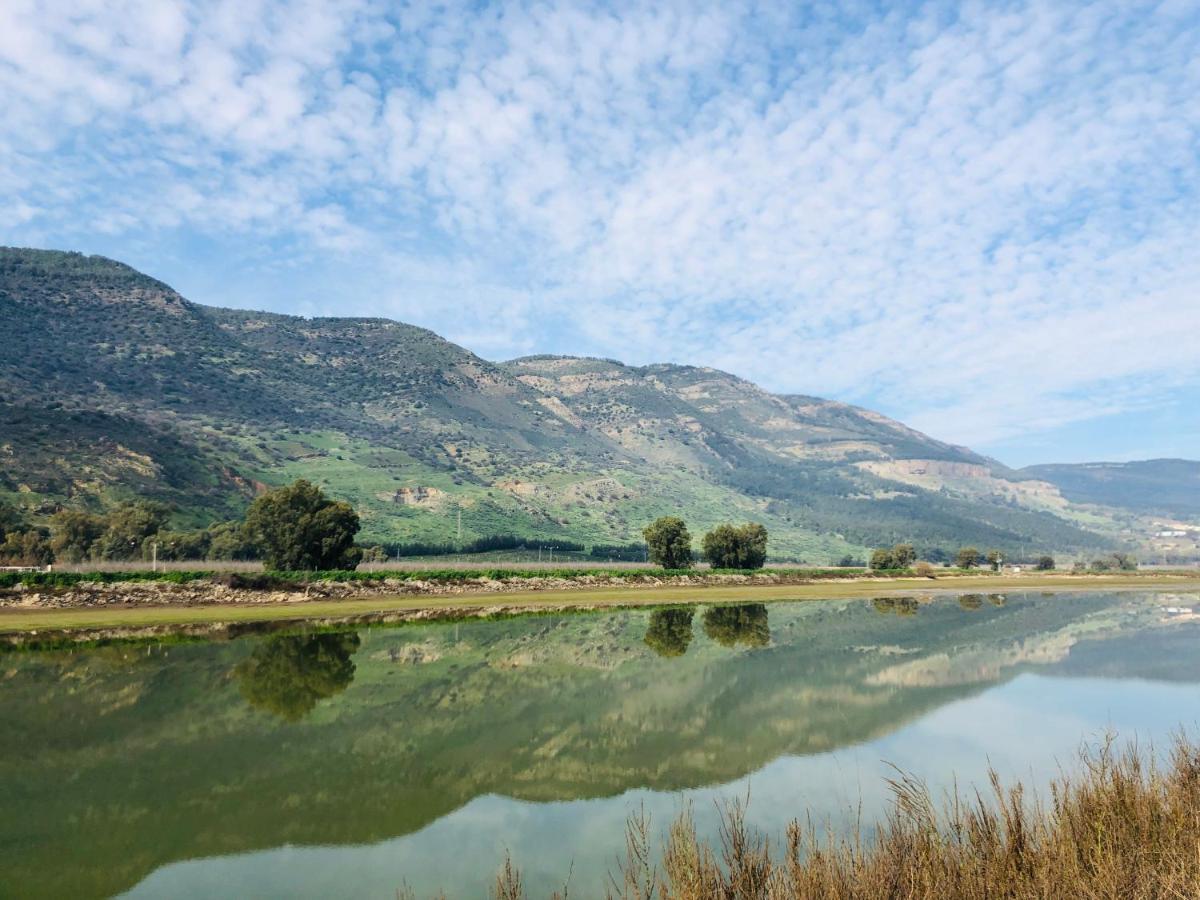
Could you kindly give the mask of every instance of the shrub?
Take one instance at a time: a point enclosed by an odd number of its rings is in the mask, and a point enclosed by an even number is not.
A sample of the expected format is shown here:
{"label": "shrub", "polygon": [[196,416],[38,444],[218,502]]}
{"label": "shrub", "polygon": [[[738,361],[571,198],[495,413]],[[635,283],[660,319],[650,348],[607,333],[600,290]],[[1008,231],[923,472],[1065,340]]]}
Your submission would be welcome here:
{"label": "shrub", "polygon": [[896,568],[893,555],[891,550],[881,548],[873,551],[871,555],[869,565],[872,570],[890,570]]}

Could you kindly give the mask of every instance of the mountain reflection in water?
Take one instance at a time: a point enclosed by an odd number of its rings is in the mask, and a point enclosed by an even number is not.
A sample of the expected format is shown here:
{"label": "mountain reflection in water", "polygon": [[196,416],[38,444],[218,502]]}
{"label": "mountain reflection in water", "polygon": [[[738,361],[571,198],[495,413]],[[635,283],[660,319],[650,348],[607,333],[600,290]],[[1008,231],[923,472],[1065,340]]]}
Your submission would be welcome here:
{"label": "mountain reflection in water", "polygon": [[[1198,601],[1143,594],[1095,593],[911,598],[709,606],[254,636],[211,642],[113,645],[83,649],[7,653],[3,661],[0,807],[22,813],[0,818],[0,866],[8,891],[18,896],[105,896],[142,884],[145,895],[231,892],[220,872],[260,877],[259,894],[272,894],[293,873],[310,879],[288,889],[316,895],[324,872],[349,894],[359,878],[366,892],[393,894],[402,882],[482,893],[506,841],[519,846],[523,835],[589,835],[561,848],[565,859],[519,860],[541,894],[537,865],[547,866],[545,886],[561,887],[565,864],[577,859],[575,893],[619,850],[625,792],[678,804],[677,790],[698,798],[755,780],[762,811],[786,797],[822,807],[822,787],[845,754],[875,764],[884,746],[952,709],[961,717],[1023,672],[1069,680],[1156,678],[1143,692],[1167,681],[1200,683],[1200,625],[1164,615],[1166,605],[1195,606]],[[1013,760],[1035,751],[1016,711],[1001,715],[987,712],[994,747],[968,758],[983,760],[1013,732]],[[1081,712],[1077,697],[1061,738],[1077,744],[1114,709]],[[440,861],[428,834],[484,849]],[[1172,727],[1193,724],[1200,711],[1171,697]],[[934,742],[919,758],[953,762],[955,744]],[[376,882],[365,875],[368,860],[381,867]],[[1037,702],[1052,702],[1053,691],[1042,688]],[[1142,696],[1140,712],[1159,707]]]}

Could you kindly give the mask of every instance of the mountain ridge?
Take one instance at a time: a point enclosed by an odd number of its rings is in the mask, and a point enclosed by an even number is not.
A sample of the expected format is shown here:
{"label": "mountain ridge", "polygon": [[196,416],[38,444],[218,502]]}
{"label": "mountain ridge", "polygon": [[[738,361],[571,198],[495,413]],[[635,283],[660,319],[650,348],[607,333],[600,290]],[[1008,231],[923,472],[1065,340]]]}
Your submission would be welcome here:
{"label": "mountain ridge", "polygon": [[684,515],[697,531],[722,521],[756,519],[769,526],[775,555],[824,563],[900,539],[946,553],[962,542],[997,547],[1010,554],[1112,547],[1117,530],[1074,508],[1052,487],[963,447],[936,440],[872,410],[802,394],[778,395],[716,368],[665,363],[634,367],[609,359],[544,354],[493,363],[421,327],[376,317],[308,317],[192,304],[164,283],[113,260],[66,252],[0,248],[0,324],[22,359],[0,360],[0,421],[5,425],[0,490],[36,513],[65,504],[95,507],[136,496],[156,496],[176,505],[180,521],[199,522],[237,512],[260,487],[306,476],[356,505],[368,539],[392,542],[454,539],[461,519],[464,539],[508,533],[544,540],[620,543],[638,540],[641,524],[664,512]]}

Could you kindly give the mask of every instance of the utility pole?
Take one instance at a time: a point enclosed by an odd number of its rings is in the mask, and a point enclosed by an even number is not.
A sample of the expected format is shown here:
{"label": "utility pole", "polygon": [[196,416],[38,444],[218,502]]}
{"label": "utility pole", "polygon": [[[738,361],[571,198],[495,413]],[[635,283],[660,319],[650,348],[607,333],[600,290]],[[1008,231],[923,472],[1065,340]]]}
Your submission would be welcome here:
{"label": "utility pole", "polygon": [[158,541],[154,541],[152,544],[152,571],[157,572],[157,563]]}
{"label": "utility pole", "polygon": [[462,535],[462,524],[461,507],[459,507],[457,511],[457,538],[460,545],[460,549],[461,551]]}

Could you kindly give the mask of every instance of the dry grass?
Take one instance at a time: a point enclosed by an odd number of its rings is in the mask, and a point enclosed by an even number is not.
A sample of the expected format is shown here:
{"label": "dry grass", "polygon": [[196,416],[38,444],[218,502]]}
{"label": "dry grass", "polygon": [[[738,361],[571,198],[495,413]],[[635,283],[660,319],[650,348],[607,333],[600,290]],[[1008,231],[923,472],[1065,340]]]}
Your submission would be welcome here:
{"label": "dry grass", "polygon": [[[635,813],[628,822],[626,858],[612,878],[608,897],[623,900],[788,900],[799,898],[854,900],[1041,898],[1092,898],[1108,900],[1139,900],[1200,897],[1200,746],[1180,738],[1163,767],[1135,748],[1117,750],[1111,741],[1082,755],[1078,774],[1057,778],[1044,801],[1031,797],[1021,784],[1005,787],[992,772],[990,792],[951,796],[940,808],[923,784],[902,774],[890,783],[894,798],[888,818],[872,832],[847,839],[819,833],[811,826],[794,820],[778,847],[747,824],[743,802],[727,806],[717,847],[700,841],[688,810],[668,828],[661,854],[652,854],[652,829],[644,812]],[[506,859],[504,900],[524,898],[517,869]]]}

